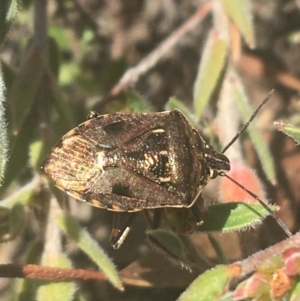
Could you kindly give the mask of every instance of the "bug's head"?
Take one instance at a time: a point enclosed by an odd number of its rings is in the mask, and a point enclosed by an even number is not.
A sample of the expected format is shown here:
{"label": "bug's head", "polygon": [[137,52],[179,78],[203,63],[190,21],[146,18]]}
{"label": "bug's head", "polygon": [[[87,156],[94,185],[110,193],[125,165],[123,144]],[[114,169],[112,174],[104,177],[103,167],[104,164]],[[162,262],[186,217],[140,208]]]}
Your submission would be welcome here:
{"label": "bug's head", "polygon": [[226,171],[226,172],[230,170],[230,162],[228,158],[225,155],[214,150],[213,147],[207,144],[206,147],[206,151],[205,153],[206,163],[209,170],[211,180],[212,179],[216,178],[222,172]]}

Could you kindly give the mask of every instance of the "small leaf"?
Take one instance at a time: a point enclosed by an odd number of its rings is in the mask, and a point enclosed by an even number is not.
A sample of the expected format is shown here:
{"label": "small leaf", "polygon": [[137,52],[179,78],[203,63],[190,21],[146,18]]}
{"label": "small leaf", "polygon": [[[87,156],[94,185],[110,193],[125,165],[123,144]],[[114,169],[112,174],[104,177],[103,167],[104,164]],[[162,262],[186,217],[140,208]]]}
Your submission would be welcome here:
{"label": "small leaf", "polygon": [[50,24],[49,27],[49,35],[51,40],[54,40],[57,45],[60,49],[65,51],[69,51],[72,46],[71,47],[71,42],[69,37],[70,36],[66,34],[66,31],[64,27],[63,26],[59,26],[54,24]]}
{"label": "small leaf", "polygon": [[[37,291],[37,295],[36,300],[39,301],[72,301],[73,297],[76,287],[74,283],[70,281],[70,282],[64,281],[66,282],[43,282],[39,287]],[[44,256],[43,257],[42,265],[55,267],[66,268],[72,268],[71,262],[69,260],[65,255],[61,254],[52,255]]]}
{"label": "small leaf", "polygon": [[57,217],[57,219],[59,225],[64,232],[77,243],[80,248],[93,260],[106,275],[111,283],[120,290],[123,290],[123,286],[120,279],[117,271],[112,263],[105,253],[100,247],[96,241],[89,235],[87,231],[83,230],[75,219],[70,216],[66,215],[61,215]]}
{"label": "small leaf", "polygon": [[105,108],[108,113],[113,113],[121,111],[122,112],[126,113],[153,112],[155,111],[153,107],[143,96],[136,92],[132,90],[129,90],[119,96],[117,100],[113,101],[111,101],[107,104],[106,104]]}
{"label": "small leaf", "polygon": [[42,142],[40,141],[36,141],[32,143],[31,143],[30,147],[29,152],[30,161],[32,166],[38,169],[41,163],[41,155],[43,155],[43,146],[44,146]]}
{"label": "small leaf", "polygon": [[233,299],[237,301],[239,300],[243,300],[249,298],[259,298],[253,300],[260,300],[271,301],[271,297],[269,292],[270,288],[270,286],[271,276],[267,274],[261,273],[255,273],[255,274],[239,284],[235,290],[233,294]]}
{"label": "small leaf", "polygon": [[226,62],[227,52],[227,43],[223,40],[219,38],[218,34],[214,31],[212,31],[205,45],[201,61],[199,67],[197,77],[194,86],[194,102],[195,114],[198,119],[201,117],[203,110],[207,104],[217,84],[222,72]]}
{"label": "small leaf", "polygon": [[[18,293],[18,301],[23,301],[36,300],[36,292],[38,284],[38,282],[36,281],[32,281],[32,279],[27,279],[25,278],[20,280],[19,285],[17,289]],[[42,253],[44,246],[41,241],[36,241],[31,244],[28,252],[27,253],[27,257],[24,261],[28,264],[36,264],[40,263],[40,257]]]}
{"label": "small leaf", "polygon": [[60,66],[59,81],[60,84],[63,85],[68,85],[75,81],[77,81],[76,80],[80,74],[81,71],[79,66],[73,62],[67,62],[69,63],[65,63]]}
{"label": "small leaf", "polygon": [[284,270],[287,275],[292,276],[299,275],[300,273],[300,248],[291,248],[283,253],[282,255],[284,260]]}
{"label": "small leaf", "polygon": [[279,268],[282,268],[284,264],[281,254],[276,254],[272,256],[265,260],[257,266],[256,270],[260,272],[267,273],[274,273],[275,270]]}
{"label": "small leaf", "polygon": [[1,0],[0,19],[0,43],[1,45],[9,29],[12,22],[18,11],[18,1],[16,0]]}
{"label": "small leaf", "polygon": [[253,20],[252,11],[250,5],[251,5],[251,1],[247,0],[221,0],[226,11],[236,25],[239,31],[240,31],[249,47],[254,48],[255,46],[255,42],[253,24]]}
{"label": "small leaf", "polygon": [[146,232],[149,241],[152,246],[159,252],[163,253],[168,258],[177,263],[179,262],[183,267],[189,268],[192,264],[188,257],[188,252],[181,240],[174,232],[169,231],[161,229],[155,230],[149,230]]}
{"label": "small leaf", "polygon": [[[198,230],[207,232],[210,231],[221,231],[226,232],[238,230],[242,230],[246,228],[262,222],[260,221],[270,214],[259,204],[235,203],[227,203],[225,204],[220,204],[210,205],[208,208],[209,212],[207,216],[204,218],[204,222],[201,226],[197,227]],[[270,206],[270,209],[276,210],[276,206]]]}
{"label": "small leaf", "polygon": [[[136,92],[132,91],[128,91],[126,94],[126,108],[125,112],[131,113],[134,112],[136,113],[141,112],[154,112],[154,109],[148,101],[141,95]],[[123,106],[123,111],[124,109],[124,104]]]}
{"label": "small leaf", "polygon": [[49,65],[56,79],[58,79],[59,75],[61,61],[60,63],[60,50],[56,42],[56,40],[50,37],[49,38]]}
{"label": "small leaf", "polygon": [[285,124],[281,122],[274,122],[274,125],[277,130],[281,131],[288,136],[295,140],[296,143],[297,141],[297,144],[300,144],[300,128],[294,126],[289,124]]}
{"label": "small leaf", "polygon": [[28,159],[29,147],[33,137],[33,133],[36,131],[38,122],[37,121],[37,114],[32,111],[26,120],[21,129],[18,135],[14,139],[10,139],[10,146],[7,166],[4,180],[2,185],[0,188],[1,193],[16,179],[18,175],[28,163]]}
{"label": "small leaf", "polygon": [[5,88],[1,71],[0,72],[0,181],[1,183],[4,177],[4,173],[6,168],[6,164],[8,160],[8,150],[7,127],[5,119],[4,107],[3,105],[5,98]]}
{"label": "small leaf", "polygon": [[230,272],[230,269],[223,265],[219,265],[219,266],[207,271],[195,279],[189,287],[182,294],[177,301],[205,301],[210,300],[208,301],[220,300],[219,298],[223,293],[228,283],[232,276]]}
{"label": "small leaf", "polygon": [[300,300],[300,282],[299,275],[297,279],[297,280],[294,287],[293,287],[291,295],[289,299],[287,300],[292,301],[296,301]]}
{"label": "small leaf", "polygon": [[11,208],[17,204],[22,203],[20,204],[26,205],[31,202],[33,197],[36,193],[37,190],[40,186],[40,181],[38,178],[34,178],[34,179],[16,192],[10,196],[5,199],[1,200],[1,205],[5,207]]}

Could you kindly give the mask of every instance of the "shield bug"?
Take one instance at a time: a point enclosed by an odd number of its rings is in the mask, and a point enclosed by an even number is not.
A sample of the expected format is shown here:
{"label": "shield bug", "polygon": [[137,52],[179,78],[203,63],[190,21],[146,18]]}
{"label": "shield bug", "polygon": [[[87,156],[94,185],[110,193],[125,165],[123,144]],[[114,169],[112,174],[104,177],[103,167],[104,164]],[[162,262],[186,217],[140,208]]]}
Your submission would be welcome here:
{"label": "shield bug", "polygon": [[[202,223],[201,210],[196,201],[209,180],[219,176],[228,176],[224,173],[230,170],[230,161],[223,153],[216,152],[213,147],[206,142],[180,111],[173,110],[164,112],[152,113],[135,113],[129,114],[119,113],[103,115],[91,112],[87,120],[67,133],[54,147],[42,165],[42,169],[46,176],[52,180],[57,187],[76,199],[87,203],[93,206],[116,212],[136,212],[149,209],[168,208],[190,208],[196,219],[197,223]],[[129,219],[124,231],[120,232],[116,227],[112,230],[113,247],[117,248],[121,245],[130,229],[130,224],[134,218],[133,214]],[[232,179],[238,185],[259,201],[276,219],[286,232],[290,234],[287,228],[271,209],[255,195]],[[260,108],[269,98],[268,96],[240,131],[231,141],[223,152],[237,139],[241,132],[245,130]]]}

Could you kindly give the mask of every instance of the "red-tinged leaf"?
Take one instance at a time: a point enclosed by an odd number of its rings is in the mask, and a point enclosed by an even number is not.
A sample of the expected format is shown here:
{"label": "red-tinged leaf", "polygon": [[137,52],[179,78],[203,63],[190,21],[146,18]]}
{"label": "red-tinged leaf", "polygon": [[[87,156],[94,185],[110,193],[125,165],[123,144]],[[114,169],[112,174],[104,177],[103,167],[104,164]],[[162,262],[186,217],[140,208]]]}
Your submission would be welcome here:
{"label": "red-tinged leaf", "polygon": [[292,276],[297,275],[300,273],[300,248],[292,248],[283,253],[282,256],[284,260],[284,271],[288,276]]}
{"label": "red-tinged leaf", "polygon": [[[267,274],[259,273],[255,273],[249,278],[238,285],[238,286],[233,293],[233,300],[238,301],[238,300],[242,300],[248,298],[257,298],[263,296],[270,296],[269,292],[270,286],[271,276]],[[266,300],[270,300],[268,299],[263,299]]]}

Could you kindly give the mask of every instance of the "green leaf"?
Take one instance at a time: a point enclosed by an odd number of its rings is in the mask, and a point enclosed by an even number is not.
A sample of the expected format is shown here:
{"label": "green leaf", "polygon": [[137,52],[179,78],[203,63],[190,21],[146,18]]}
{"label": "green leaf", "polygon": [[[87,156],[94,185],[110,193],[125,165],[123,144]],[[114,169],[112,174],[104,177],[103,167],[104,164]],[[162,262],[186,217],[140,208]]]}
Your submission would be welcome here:
{"label": "green leaf", "polygon": [[56,42],[56,40],[50,37],[49,37],[48,41],[49,47],[49,65],[53,74],[57,80],[59,76],[60,66],[61,62],[60,61],[60,56],[61,54],[59,50],[60,50]]}
{"label": "green leaf", "polygon": [[207,271],[195,279],[189,287],[182,294],[177,301],[208,301],[220,300],[219,298],[223,293],[226,286],[231,277],[229,269],[226,266],[220,265]]}
{"label": "green leaf", "polygon": [[1,45],[10,27],[10,26],[18,11],[18,4],[17,0],[1,0],[0,9],[0,45]]}
{"label": "green leaf", "polygon": [[5,176],[3,183],[0,189],[1,192],[10,185],[13,180],[15,180],[21,170],[26,166],[28,162],[28,158],[29,146],[33,137],[33,133],[35,132],[37,123],[37,116],[31,112],[30,117],[26,119],[25,123],[22,127],[20,132],[15,139],[10,139],[9,159],[7,164]]}
{"label": "green leaf", "polygon": [[3,104],[5,99],[5,88],[1,71],[0,72],[0,181],[1,183],[4,177],[4,173],[6,168],[6,164],[8,160],[8,149],[7,128],[5,118],[4,108]]}
{"label": "green leaf", "polygon": [[[70,281],[60,282],[45,282],[38,287],[36,301],[69,301],[73,300],[73,296],[76,289],[75,283]],[[72,268],[71,262],[69,260],[65,255],[59,254],[44,256],[43,259],[42,264],[46,266],[58,267],[63,268]]]}
{"label": "green leaf", "polygon": [[12,84],[14,81],[16,75],[16,71],[9,65],[4,61],[1,61],[2,74],[3,78],[3,82],[5,83],[6,89],[8,92],[11,88]]}
{"label": "green leaf", "polygon": [[[38,282],[31,279],[27,279],[25,278],[20,280],[17,290],[19,294],[18,295],[18,301],[21,301],[36,300],[36,291],[38,284]],[[40,262],[40,257],[42,253],[44,246],[41,240],[34,242],[30,245],[29,251],[27,253],[27,258],[25,259],[25,263],[28,264],[39,264]]]}
{"label": "green leaf", "polygon": [[157,229],[155,230],[149,230],[146,232],[149,241],[152,246],[159,252],[163,253],[168,258],[177,263],[179,262],[182,266],[189,268],[192,264],[188,257],[188,252],[181,240],[174,232],[169,231],[161,229]]}
{"label": "green leaf", "polygon": [[296,281],[292,290],[292,292],[290,298],[286,300],[295,301],[296,301],[300,300],[300,278],[299,276],[295,279],[298,281]]}
{"label": "green leaf", "polygon": [[70,216],[66,215],[61,215],[57,217],[58,223],[62,230],[72,239],[77,243],[81,250],[83,250],[98,266],[105,274],[113,285],[120,290],[123,290],[123,286],[120,278],[116,269],[111,261],[95,240],[89,235],[87,231],[83,230],[75,219]]}
{"label": "green leaf", "polygon": [[[144,112],[152,112],[156,111],[154,109],[148,101],[141,95],[134,91],[127,91],[126,96],[126,102],[125,109],[126,107],[126,112],[130,113],[135,112],[133,113]],[[124,110],[124,104],[122,104],[122,108],[119,110]]]}
{"label": "green leaf", "polygon": [[11,208],[17,204],[21,204],[26,205],[32,201],[32,199],[40,187],[40,179],[37,177],[30,182],[14,193],[1,201],[1,205],[4,207]]}
{"label": "green leaf", "polygon": [[[209,213],[203,220],[204,222],[201,226],[197,227],[198,230],[207,232],[212,231],[219,231],[226,232],[238,230],[242,230],[246,228],[254,225],[261,222],[262,219],[266,218],[269,214],[263,206],[259,204],[235,203],[227,203],[223,204],[217,204],[208,206]],[[274,206],[270,206],[270,209],[274,210],[278,209]]]}
{"label": "green leaf", "polygon": [[59,26],[54,24],[50,24],[49,29],[49,35],[51,39],[51,40],[55,40],[55,42],[60,49],[65,51],[69,51],[72,46],[71,47],[71,42],[69,37],[70,36],[66,34],[66,31],[64,27],[63,26]]}
{"label": "green leaf", "polygon": [[254,48],[255,46],[255,42],[253,24],[253,19],[251,7],[251,1],[247,0],[221,0],[222,3],[227,13],[231,18],[244,38],[246,42],[250,48]]}
{"label": "green leaf", "polygon": [[69,63],[65,63],[60,66],[59,81],[60,84],[63,85],[68,85],[75,81],[80,74],[81,71],[79,66],[73,62],[67,62]]}
{"label": "green leaf", "polygon": [[227,54],[227,43],[219,38],[218,34],[215,31],[211,32],[207,41],[205,45],[201,61],[199,67],[197,76],[194,87],[194,102],[195,114],[198,119],[200,119],[201,115],[211,96],[217,84],[223,70],[225,66]]}
{"label": "green leaf", "polygon": [[293,139],[298,145],[300,142],[300,128],[294,126],[289,124],[285,124],[281,122],[274,122],[274,125],[277,130],[281,131],[285,134]]}
{"label": "green leaf", "polygon": [[44,146],[42,142],[40,141],[36,141],[30,144],[29,154],[31,165],[37,169],[38,169],[41,163],[41,156],[44,155],[43,152],[43,148]]}

